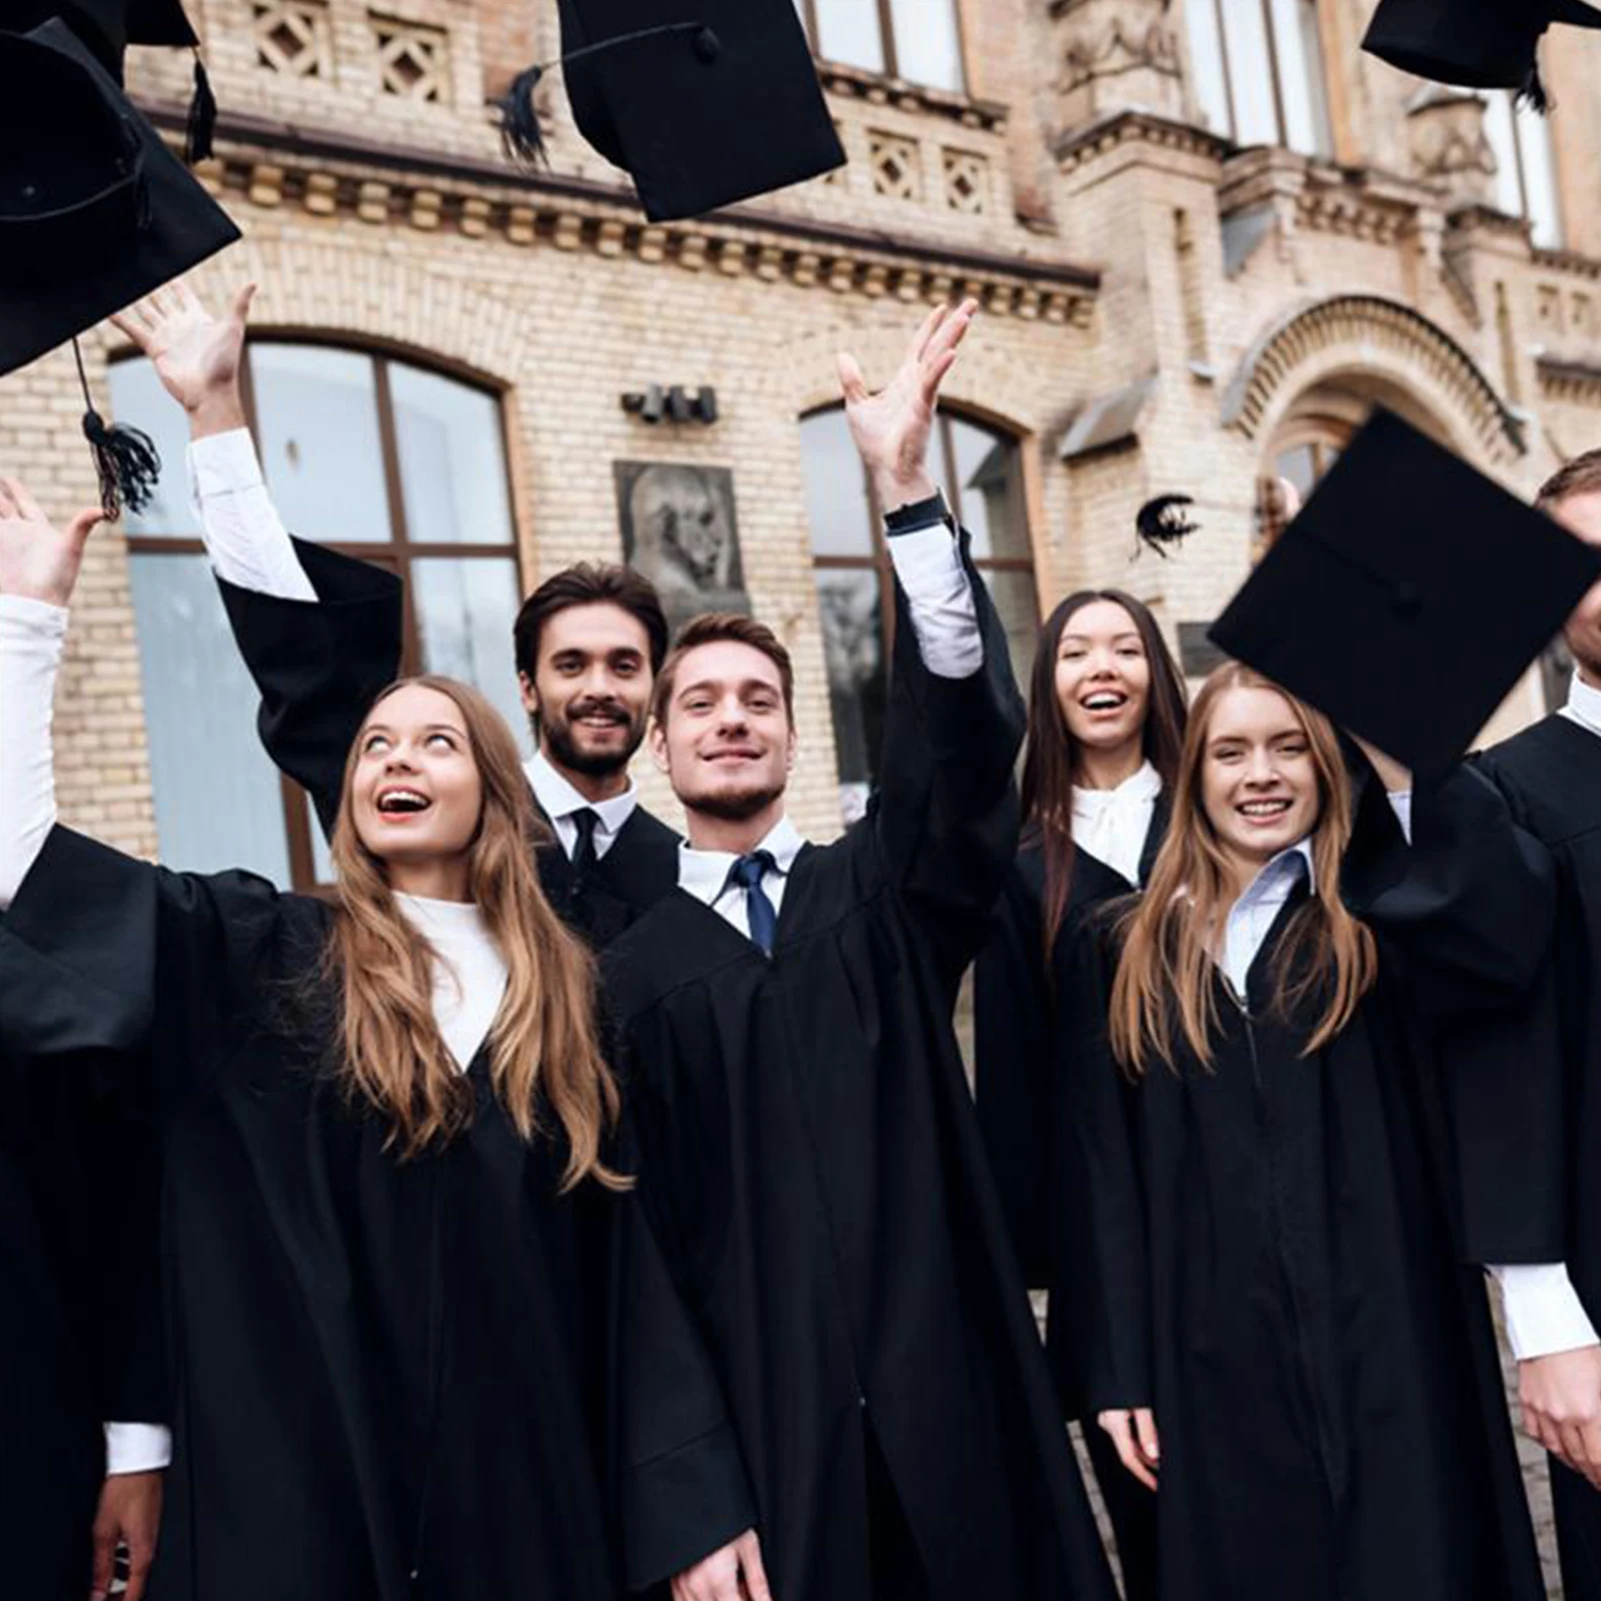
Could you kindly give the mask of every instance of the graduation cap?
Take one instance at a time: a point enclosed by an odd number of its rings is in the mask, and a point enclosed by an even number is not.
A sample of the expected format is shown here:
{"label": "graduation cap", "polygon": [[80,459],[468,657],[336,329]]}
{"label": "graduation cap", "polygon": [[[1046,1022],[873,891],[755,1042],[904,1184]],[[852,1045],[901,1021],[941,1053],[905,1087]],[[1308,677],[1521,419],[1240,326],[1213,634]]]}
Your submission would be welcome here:
{"label": "graduation cap", "polygon": [[1209,632],[1213,643],[1327,714],[1332,720],[1423,774],[1439,774],[1462,755],[1530,662],[1548,645],[1586,590],[1601,577],[1601,555],[1393,415],[1381,410],[1344,453]]}
{"label": "graduation cap", "polygon": [[[58,18],[23,34],[0,32],[0,305],[0,376],[24,365],[198,264],[241,236],[235,225],[165,145],[76,33]],[[131,429],[108,429],[90,402],[84,423],[101,475],[105,508],[115,516],[123,499],[137,510],[159,469],[148,441]]]}
{"label": "graduation cap", "polygon": [[1137,540],[1134,553],[1137,558],[1142,548],[1149,548],[1165,559],[1169,553],[1169,547],[1177,548],[1191,534],[1199,530],[1199,525],[1192,520],[1184,509],[1194,504],[1192,495],[1173,493],[1156,497],[1143,505],[1136,515]]}
{"label": "graduation cap", "polygon": [[1363,49],[1398,68],[1428,80],[1472,88],[1517,90],[1536,110],[1545,111],[1547,103],[1538,68],[1538,45],[1547,28],[1556,23],[1601,28],[1601,10],[1581,0],[1381,0],[1363,42]]}
{"label": "graduation cap", "polygon": [[[647,216],[654,222],[693,216],[819,175],[845,162],[793,0],[559,0],[563,53],[560,62],[578,129],[595,151],[632,175]],[[548,67],[541,65],[521,73],[500,105],[507,151],[524,163],[540,160],[544,148],[530,94]]]}

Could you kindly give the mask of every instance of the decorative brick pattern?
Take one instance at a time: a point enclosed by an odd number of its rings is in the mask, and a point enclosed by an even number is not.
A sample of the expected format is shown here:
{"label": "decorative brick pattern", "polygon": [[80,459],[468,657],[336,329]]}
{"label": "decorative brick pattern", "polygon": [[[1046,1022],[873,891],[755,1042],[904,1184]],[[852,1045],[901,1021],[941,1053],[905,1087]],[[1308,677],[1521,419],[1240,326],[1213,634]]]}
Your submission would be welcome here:
{"label": "decorative brick pattern", "polygon": [[875,194],[905,201],[919,201],[922,195],[920,148],[915,139],[882,130],[870,130],[868,137],[869,162]]}
{"label": "decorative brick pattern", "polygon": [[385,94],[418,103],[439,104],[450,100],[449,37],[446,29],[374,15],[371,19],[377,49],[380,83]]}
{"label": "decorative brick pattern", "polygon": [[329,8],[322,0],[252,0],[253,37],[258,65],[290,78],[332,79],[333,74],[333,38]]}
{"label": "decorative brick pattern", "polygon": [[984,215],[990,210],[991,175],[989,161],[985,156],[969,151],[947,147],[942,150],[942,168],[945,202],[949,210],[970,215]]}

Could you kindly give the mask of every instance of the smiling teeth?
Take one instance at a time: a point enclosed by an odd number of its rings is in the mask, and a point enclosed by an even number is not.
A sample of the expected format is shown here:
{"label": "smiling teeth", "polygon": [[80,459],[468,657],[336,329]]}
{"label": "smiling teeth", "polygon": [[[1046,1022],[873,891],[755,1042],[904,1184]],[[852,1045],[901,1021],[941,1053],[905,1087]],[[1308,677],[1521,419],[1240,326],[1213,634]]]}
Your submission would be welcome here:
{"label": "smiling teeth", "polygon": [[1125,697],[1110,693],[1089,697],[1084,703],[1087,709],[1093,710],[1112,709],[1119,707],[1124,703]]}
{"label": "smiling teeth", "polygon": [[401,809],[396,807],[396,803],[402,803],[406,806],[418,810],[425,809],[430,803],[427,797],[417,792],[406,790],[388,790],[379,797],[378,805],[380,810]]}
{"label": "smiling teeth", "polygon": [[1239,809],[1247,815],[1262,816],[1275,815],[1288,810],[1290,803],[1286,800],[1277,800],[1246,803]]}

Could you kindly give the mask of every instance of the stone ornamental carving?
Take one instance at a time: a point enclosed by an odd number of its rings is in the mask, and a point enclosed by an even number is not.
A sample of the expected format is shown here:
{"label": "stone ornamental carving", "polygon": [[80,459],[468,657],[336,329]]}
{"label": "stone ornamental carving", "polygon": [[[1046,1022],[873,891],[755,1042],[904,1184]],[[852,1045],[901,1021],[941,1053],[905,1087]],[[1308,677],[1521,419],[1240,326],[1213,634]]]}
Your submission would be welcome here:
{"label": "stone ornamental carving", "polygon": [[253,0],[251,11],[253,37],[258,65],[290,77],[331,79],[333,75],[333,41],[328,6],[318,0]]}
{"label": "stone ornamental carving", "polygon": [[1058,126],[1065,128],[1088,122],[1115,110],[1136,108],[1178,116],[1184,107],[1179,45],[1165,0],[1058,0],[1051,11],[1058,30],[1061,67],[1057,82]]}
{"label": "stone ornamental carving", "polygon": [[1454,203],[1494,205],[1497,160],[1485,129],[1485,103],[1481,96],[1472,92],[1429,86],[1414,97],[1407,107],[1407,124],[1414,171],[1418,177],[1446,186]]}

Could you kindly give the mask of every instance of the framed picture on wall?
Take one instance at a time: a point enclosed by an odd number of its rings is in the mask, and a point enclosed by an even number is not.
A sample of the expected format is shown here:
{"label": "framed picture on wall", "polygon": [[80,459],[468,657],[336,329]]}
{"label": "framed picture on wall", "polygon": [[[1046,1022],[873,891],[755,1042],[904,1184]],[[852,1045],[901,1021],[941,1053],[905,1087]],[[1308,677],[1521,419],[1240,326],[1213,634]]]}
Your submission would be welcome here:
{"label": "framed picture on wall", "polygon": [[624,560],[655,583],[674,631],[689,618],[705,610],[751,612],[742,568],[732,474],[727,468],[678,463],[619,461],[614,464]]}

